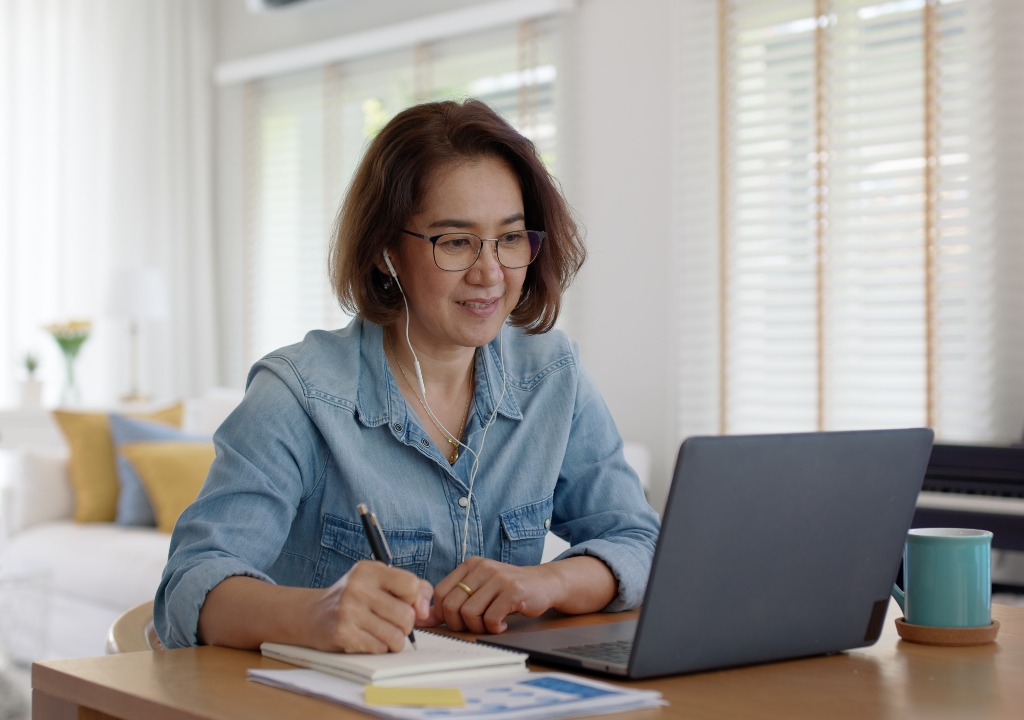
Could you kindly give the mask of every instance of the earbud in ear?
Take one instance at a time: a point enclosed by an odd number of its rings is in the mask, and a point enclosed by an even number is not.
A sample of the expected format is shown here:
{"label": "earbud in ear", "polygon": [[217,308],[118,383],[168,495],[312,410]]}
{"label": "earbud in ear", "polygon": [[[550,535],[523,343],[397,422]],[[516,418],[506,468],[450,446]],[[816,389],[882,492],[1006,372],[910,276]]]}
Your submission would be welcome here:
{"label": "earbud in ear", "polygon": [[397,280],[397,274],[395,269],[392,263],[390,257],[389,252],[386,248],[383,252],[383,257],[392,277]]}

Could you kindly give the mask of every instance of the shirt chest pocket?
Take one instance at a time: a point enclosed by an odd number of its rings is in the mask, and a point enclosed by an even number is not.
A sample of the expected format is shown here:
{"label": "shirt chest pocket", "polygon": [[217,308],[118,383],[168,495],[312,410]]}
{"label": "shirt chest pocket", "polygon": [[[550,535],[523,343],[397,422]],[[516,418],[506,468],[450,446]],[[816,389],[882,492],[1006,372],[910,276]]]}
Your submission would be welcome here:
{"label": "shirt chest pocket", "polygon": [[[351,522],[326,514],[321,541],[321,549],[313,582],[313,588],[326,587],[334,583],[358,561],[371,559],[371,550],[361,523]],[[392,565],[407,570],[423,579],[431,554],[433,536],[431,532],[422,530],[385,530],[385,534],[392,556]]]}
{"label": "shirt chest pocket", "polygon": [[520,566],[535,565],[540,563],[543,553],[544,542],[550,526],[553,503],[553,495],[540,501],[523,505],[501,513],[500,518],[502,533],[502,562]]}

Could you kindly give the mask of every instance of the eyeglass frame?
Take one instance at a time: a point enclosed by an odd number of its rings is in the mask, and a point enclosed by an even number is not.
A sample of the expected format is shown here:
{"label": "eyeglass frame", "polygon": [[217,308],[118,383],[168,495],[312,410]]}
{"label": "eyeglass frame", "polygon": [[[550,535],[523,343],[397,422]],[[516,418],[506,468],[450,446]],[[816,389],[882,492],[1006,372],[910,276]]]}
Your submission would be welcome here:
{"label": "eyeglass frame", "polygon": [[[501,266],[507,269],[521,269],[527,267],[535,261],[540,251],[540,245],[538,247],[537,252],[525,266],[509,267],[502,262],[497,247],[497,243],[500,238],[482,238],[474,233],[464,232],[451,232],[430,236],[413,232],[403,228],[401,232],[420,239],[428,241],[432,244],[432,258],[437,268],[447,272],[463,272],[473,267],[480,257],[485,241],[495,241],[495,258]],[[468,267],[457,270],[449,270],[440,266],[437,261],[435,253],[437,241],[446,235],[471,235],[478,238],[481,242],[474,261]],[[546,239],[547,235],[546,231],[524,230],[520,231],[514,230],[508,232],[531,232],[539,235],[539,245]]]}

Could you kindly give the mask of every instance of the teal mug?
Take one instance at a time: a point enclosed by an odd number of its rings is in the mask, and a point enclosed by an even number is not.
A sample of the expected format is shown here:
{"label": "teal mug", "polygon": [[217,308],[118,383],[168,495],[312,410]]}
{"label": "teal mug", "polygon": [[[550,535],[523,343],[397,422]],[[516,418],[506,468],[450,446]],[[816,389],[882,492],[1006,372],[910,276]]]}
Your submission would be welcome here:
{"label": "teal mug", "polygon": [[914,625],[947,628],[973,628],[991,625],[991,588],[990,565],[992,533],[988,531],[950,528],[916,528],[909,531],[904,549],[903,562],[904,590],[894,584],[892,594],[904,612],[904,622]]}

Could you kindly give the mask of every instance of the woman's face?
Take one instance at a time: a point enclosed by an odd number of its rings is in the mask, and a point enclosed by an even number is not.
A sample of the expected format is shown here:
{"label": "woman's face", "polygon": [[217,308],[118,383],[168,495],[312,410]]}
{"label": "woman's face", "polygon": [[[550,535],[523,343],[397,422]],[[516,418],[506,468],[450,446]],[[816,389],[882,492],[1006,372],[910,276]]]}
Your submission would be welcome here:
{"label": "woman's face", "polygon": [[[451,346],[479,347],[496,338],[502,324],[518,303],[528,268],[507,269],[497,261],[494,242],[485,242],[477,260],[469,269],[455,272],[441,270],[433,260],[433,246],[430,242],[404,234],[392,260],[407,298],[410,310],[410,329],[420,341],[434,345],[438,351]],[[517,177],[502,160],[487,157],[438,170],[429,180],[419,213],[410,218],[404,229],[428,236],[451,232],[470,232],[482,238],[494,238],[509,231],[526,229],[522,195]]]}

